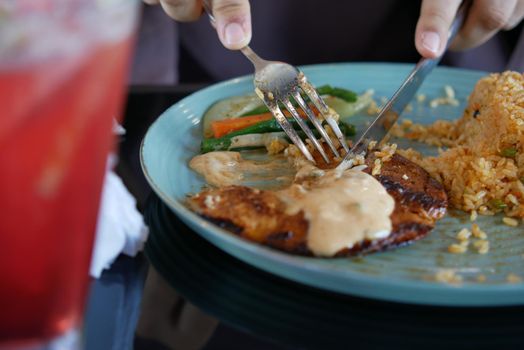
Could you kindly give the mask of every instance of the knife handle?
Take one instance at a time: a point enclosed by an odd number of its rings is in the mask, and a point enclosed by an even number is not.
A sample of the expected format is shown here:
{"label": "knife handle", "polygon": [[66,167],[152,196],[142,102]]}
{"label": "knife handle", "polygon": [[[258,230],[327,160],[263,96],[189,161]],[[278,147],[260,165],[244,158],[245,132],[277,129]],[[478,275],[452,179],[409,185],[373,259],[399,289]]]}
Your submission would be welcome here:
{"label": "knife handle", "polygon": [[461,4],[451,25],[449,29],[448,36],[445,52],[461,28],[464,23],[468,13],[470,7],[472,2],[471,0],[464,0]]}

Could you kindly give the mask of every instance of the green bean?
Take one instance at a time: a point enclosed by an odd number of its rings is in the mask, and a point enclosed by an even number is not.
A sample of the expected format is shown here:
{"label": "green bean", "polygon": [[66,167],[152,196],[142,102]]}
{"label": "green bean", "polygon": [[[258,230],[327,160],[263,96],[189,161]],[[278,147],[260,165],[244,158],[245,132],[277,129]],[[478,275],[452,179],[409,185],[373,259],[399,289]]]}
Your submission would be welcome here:
{"label": "green bean", "polygon": [[491,207],[495,209],[499,210],[503,209],[507,207],[507,205],[503,200],[499,199],[493,199],[489,201],[490,208]]}
{"label": "green bean", "polygon": [[328,95],[332,96],[337,97],[347,102],[356,102],[358,97],[358,95],[354,92],[353,91],[337,87],[333,87],[329,85],[322,85],[316,89],[319,95]]}
{"label": "green bean", "polygon": [[510,158],[514,158],[517,154],[517,149],[513,147],[509,148],[507,148],[502,150],[501,153],[502,156]]}
{"label": "green bean", "polygon": [[268,113],[270,112],[268,108],[264,105],[258,107],[256,107],[253,109],[239,116],[241,117],[255,115],[261,114]]}

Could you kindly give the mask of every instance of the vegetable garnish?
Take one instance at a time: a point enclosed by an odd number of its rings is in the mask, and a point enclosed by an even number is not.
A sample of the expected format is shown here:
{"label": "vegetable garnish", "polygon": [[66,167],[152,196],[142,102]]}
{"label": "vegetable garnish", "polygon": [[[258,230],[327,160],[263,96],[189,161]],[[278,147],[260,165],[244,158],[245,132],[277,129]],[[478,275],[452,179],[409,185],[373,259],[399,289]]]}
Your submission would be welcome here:
{"label": "vegetable garnish", "polygon": [[507,206],[506,202],[505,204],[501,199],[494,199],[490,200],[489,204],[492,208],[500,210],[506,208]]}
{"label": "vegetable garnish", "polygon": [[240,116],[240,117],[244,117],[254,115],[266,113],[269,113],[269,109],[264,105],[260,106],[259,106],[241,115]]}
{"label": "vegetable garnish", "polygon": [[[255,94],[243,96],[233,96],[214,103],[205,113],[203,119],[204,139],[201,145],[201,153],[225,150],[241,150],[257,148],[267,148],[269,153],[272,144],[289,144],[290,141],[272,114]],[[327,85],[322,85],[317,90],[334,113],[346,118],[356,113],[370,103],[373,93],[368,91],[358,96],[352,91]],[[302,139],[308,139],[289,112],[282,106],[281,110]],[[337,123],[345,136],[355,136],[355,126],[343,122],[341,118]],[[309,120],[302,108],[296,108],[301,117],[305,119],[306,123],[312,130],[316,138],[320,137],[319,133]],[[316,107],[305,95],[305,100],[313,113],[318,116],[321,123],[326,124]]]}
{"label": "vegetable garnish", "polygon": [[512,147],[504,149],[501,151],[501,155],[505,157],[511,158],[515,157],[517,153],[517,149]]}
{"label": "vegetable garnish", "polygon": [[358,95],[354,92],[350,90],[345,89],[336,87],[332,87],[331,85],[322,85],[316,89],[319,94],[322,95],[328,95],[332,96],[337,97],[347,102],[356,102],[358,97]]}
{"label": "vegetable garnish", "polygon": [[[278,136],[284,140],[288,140],[286,135],[282,130],[276,119],[271,119],[248,127],[241,130],[238,130],[218,138],[211,138],[203,139],[201,146],[201,152],[205,153],[213,151],[218,151],[235,149],[233,140],[236,138],[240,138],[235,141],[243,141],[241,143],[243,148],[250,148],[265,147],[265,142],[269,139],[263,135],[269,135],[273,138]],[[354,136],[356,132],[355,127],[351,124],[340,122],[339,126],[344,135],[349,136]],[[293,119],[288,119],[292,126],[296,129],[299,136],[304,139],[305,135],[300,129],[297,122]],[[319,137],[319,132],[308,123],[316,137]]]}
{"label": "vegetable garnish", "polygon": [[[232,132],[244,129],[247,127],[257,124],[261,122],[273,119],[273,115],[268,112],[263,114],[247,116],[240,118],[233,118],[221,120],[213,121],[211,124],[211,128],[213,132],[215,139],[226,135]],[[298,114],[303,118],[307,117],[301,109]],[[318,112],[315,107],[310,106],[313,112],[313,113],[317,114]],[[286,111],[284,111],[284,115],[288,118],[292,116]]]}

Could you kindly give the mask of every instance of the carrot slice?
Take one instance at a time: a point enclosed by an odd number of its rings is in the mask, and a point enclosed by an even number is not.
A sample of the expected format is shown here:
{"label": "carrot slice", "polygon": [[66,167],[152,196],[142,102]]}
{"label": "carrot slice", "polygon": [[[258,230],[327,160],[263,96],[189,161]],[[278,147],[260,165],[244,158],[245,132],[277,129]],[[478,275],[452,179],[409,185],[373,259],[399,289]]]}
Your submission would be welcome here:
{"label": "carrot slice", "polygon": [[[262,114],[254,115],[236,118],[225,119],[221,120],[213,121],[211,124],[211,128],[213,132],[215,139],[226,135],[234,131],[238,131],[255,124],[272,119],[273,115],[270,113],[264,113]],[[302,118],[306,118],[305,112],[304,114],[302,110],[299,110],[299,113]],[[319,114],[318,113],[317,109],[312,106],[309,106],[315,114]],[[290,117],[290,114],[286,111],[283,112],[286,117]]]}
{"label": "carrot slice", "polygon": [[256,124],[260,122],[269,120],[273,118],[272,113],[264,113],[262,114],[249,116],[237,118],[233,118],[221,120],[213,121],[211,124],[211,128],[213,132],[215,138],[218,138],[228,134],[229,133],[234,131],[241,130],[249,126]]}

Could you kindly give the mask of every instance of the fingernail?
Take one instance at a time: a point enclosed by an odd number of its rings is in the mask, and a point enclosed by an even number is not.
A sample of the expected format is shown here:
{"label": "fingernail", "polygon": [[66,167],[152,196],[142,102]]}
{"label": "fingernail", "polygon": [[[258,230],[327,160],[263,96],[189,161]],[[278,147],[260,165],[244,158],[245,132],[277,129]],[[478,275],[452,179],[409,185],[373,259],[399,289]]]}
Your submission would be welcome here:
{"label": "fingernail", "polygon": [[228,45],[235,45],[243,41],[245,37],[245,33],[240,23],[233,22],[226,25],[224,33],[225,40]]}
{"label": "fingernail", "polygon": [[435,32],[424,32],[421,37],[422,41],[422,46],[428,50],[434,53],[438,53],[440,46],[440,36]]}

